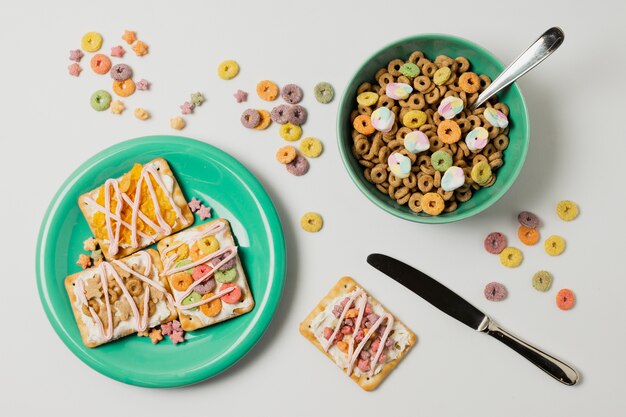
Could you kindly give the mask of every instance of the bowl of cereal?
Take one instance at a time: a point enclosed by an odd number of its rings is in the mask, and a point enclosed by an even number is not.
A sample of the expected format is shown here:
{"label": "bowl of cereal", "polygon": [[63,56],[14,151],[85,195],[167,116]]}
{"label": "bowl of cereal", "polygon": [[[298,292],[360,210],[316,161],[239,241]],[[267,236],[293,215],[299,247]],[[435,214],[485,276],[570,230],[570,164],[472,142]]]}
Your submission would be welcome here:
{"label": "bowl of cereal", "polygon": [[423,223],[446,223],[468,218],[486,209],[504,195],[514,182],[522,168],[528,150],[529,136],[528,113],[524,99],[517,84],[513,84],[476,109],[470,109],[478,96],[504,69],[504,65],[490,52],[467,40],[447,35],[425,34],[400,40],[376,52],[357,70],[345,90],[339,106],[337,125],[338,145],[343,162],[352,180],[368,199],[384,210],[403,219]]}

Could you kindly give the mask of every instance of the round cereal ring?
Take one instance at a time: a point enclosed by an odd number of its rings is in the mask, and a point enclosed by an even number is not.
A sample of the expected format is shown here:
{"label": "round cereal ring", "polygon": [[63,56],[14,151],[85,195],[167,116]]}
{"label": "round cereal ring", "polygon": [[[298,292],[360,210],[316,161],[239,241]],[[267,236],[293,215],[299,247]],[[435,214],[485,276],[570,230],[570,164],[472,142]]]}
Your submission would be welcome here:
{"label": "round cereal ring", "polygon": [[423,195],[420,204],[422,209],[424,213],[435,216],[440,214],[445,207],[444,199],[437,193],[430,192]]}
{"label": "round cereal ring", "polygon": [[[184,259],[184,260],[179,261],[174,264],[174,268],[178,269],[179,268],[183,267],[192,263],[192,261],[188,259]],[[188,273],[190,273],[193,271],[188,269],[182,272]]]}
{"label": "round cereal ring", "polygon": [[[201,312],[207,316],[212,317],[217,316],[221,312],[222,308],[222,301],[218,298],[206,303],[199,306]],[[209,292],[202,296],[201,300],[205,300],[211,298],[216,294]]]}
{"label": "round cereal ring", "polygon": [[131,67],[125,64],[116,64],[111,70],[111,76],[114,80],[119,81],[124,81],[132,77],[133,73]]}
{"label": "round cereal ring", "polygon": [[316,84],[314,88],[314,95],[317,101],[323,104],[329,103],[333,100],[334,96],[334,89],[331,84],[325,82],[321,82]]}
{"label": "round cereal ring", "polygon": [[484,295],[487,300],[496,302],[504,300],[508,296],[508,292],[503,284],[496,282],[491,282],[486,285],[484,289]]}
{"label": "round cereal ring", "polygon": [[484,243],[484,247],[486,251],[492,254],[499,254],[506,248],[507,242],[505,235],[499,232],[492,232],[485,238]]}
{"label": "round cereal ring", "polygon": [[[221,265],[218,269],[223,271],[235,267],[237,263],[237,258],[233,257]],[[212,264],[215,268],[216,267],[222,262],[223,262],[227,256],[225,253],[212,259]]]}
{"label": "round cereal ring", "polygon": [[175,274],[170,277],[170,281],[172,286],[176,291],[183,292],[187,290],[190,285],[194,282],[192,276],[185,272],[180,272]]}
{"label": "round cereal ring", "polygon": [[552,284],[553,278],[552,274],[548,271],[540,270],[533,275],[532,282],[532,287],[539,291],[545,292],[549,290]]}
{"label": "round cereal ring", "polygon": [[518,249],[513,247],[506,247],[500,254],[500,261],[502,265],[511,268],[517,267],[521,264],[523,260],[523,256],[522,252]]}
{"label": "round cereal ring", "polygon": [[101,54],[95,54],[92,58],[90,62],[91,69],[98,74],[106,74],[111,68],[111,61],[107,55]]}
{"label": "round cereal ring", "polygon": [[299,105],[293,105],[288,108],[286,113],[287,121],[293,125],[300,126],[306,122],[307,118],[307,112],[305,108]]}
{"label": "round cereal ring", "polygon": [[412,129],[416,129],[420,127],[425,124],[428,118],[427,114],[420,110],[410,110],[403,115],[402,121],[403,125],[407,127]]}
{"label": "round cereal ring", "polygon": [[556,303],[558,308],[562,310],[568,310],[574,307],[576,300],[575,295],[572,290],[568,289],[560,289],[556,296]]}
{"label": "round cereal ring", "polygon": [[569,221],[573,220],[578,216],[579,212],[578,206],[573,202],[569,200],[563,200],[558,203],[556,209],[557,214],[559,218],[565,221]]}
{"label": "round cereal ring", "polygon": [[363,114],[356,117],[353,122],[353,126],[356,131],[362,134],[367,135],[374,133],[375,129],[371,122],[370,115]]}
{"label": "round cereal ring", "polygon": [[240,69],[238,63],[233,60],[226,60],[219,64],[218,69],[218,76],[224,80],[228,80],[232,79],[238,75]]}
{"label": "round cereal ring", "polygon": [[261,120],[261,116],[259,112],[254,109],[247,109],[241,114],[240,121],[243,126],[247,128],[252,129],[256,127],[260,124]]}
{"label": "round cereal ring", "polygon": [[257,84],[256,89],[258,95],[262,100],[269,101],[273,101],[277,98],[279,93],[279,89],[277,85],[273,82],[269,80],[263,80]]}
{"label": "round cereal ring", "polygon": [[375,105],[378,101],[379,97],[379,95],[374,92],[370,92],[369,91],[361,93],[357,97],[357,102],[359,105],[366,106],[371,106]]}
{"label": "round cereal ring", "polygon": [[473,94],[479,91],[480,85],[480,80],[477,74],[468,71],[463,73],[459,78],[459,87],[465,92],[469,94]]}
{"label": "round cereal ring", "polygon": [[548,237],[544,243],[544,248],[547,254],[553,256],[557,256],[561,254],[565,249],[566,245],[565,240],[561,237],[557,235],[553,235]]}
{"label": "round cereal ring", "polygon": [[126,280],[125,285],[129,292],[132,296],[138,296],[142,294],[144,290],[143,287],[142,283],[138,279],[134,278],[131,278]]}
{"label": "round cereal ring", "polygon": [[89,52],[96,52],[101,48],[102,44],[102,37],[99,33],[95,32],[88,32],[82,37],[81,42],[81,46],[84,51]]}
{"label": "round cereal ring", "polygon": [[436,85],[440,86],[446,83],[449,79],[452,73],[451,69],[448,67],[441,67],[434,73],[433,77],[433,81]]}
{"label": "round cereal ring", "polygon": [[473,181],[480,185],[486,185],[492,177],[492,171],[490,166],[488,162],[484,161],[481,161],[472,167],[471,173],[471,177]]}
{"label": "round cereal ring", "polygon": [[260,116],[260,120],[259,124],[253,129],[260,130],[264,130],[268,128],[271,123],[271,114],[267,111],[262,109],[258,109],[260,110],[257,110]]}
{"label": "round cereal ring", "polygon": [[[182,305],[187,305],[196,303],[200,301],[202,297],[203,296],[195,291],[192,291],[188,296],[184,298],[181,302]],[[197,307],[194,307],[187,309],[187,311],[195,311],[199,308]]]}
{"label": "round cereal ring", "polygon": [[461,137],[461,130],[459,126],[456,121],[452,120],[442,120],[438,126],[437,131],[438,136],[441,141],[447,144],[452,144],[457,142]]}
{"label": "round cereal ring", "polygon": [[219,291],[223,291],[231,287],[234,287],[234,290],[220,297],[222,301],[228,304],[236,304],[241,300],[242,294],[241,288],[237,284],[233,283],[226,283],[221,285]]}
{"label": "round cereal ring", "polygon": [[292,104],[297,104],[302,100],[303,96],[303,92],[301,88],[295,84],[288,84],[283,87],[281,92],[281,96],[287,103]]}
{"label": "round cereal ring", "polygon": [[419,67],[414,63],[410,62],[406,62],[400,67],[399,72],[403,75],[410,78],[414,78],[418,76],[419,76],[420,72],[421,72]]}
{"label": "round cereal ring", "polygon": [[532,229],[537,228],[539,225],[539,219],[534,213],[526,211],[523,211],[518,214],[518,221],[520,225],[525,226]]}
{"label": "round cereal ring", "polygon": [[529,246],[535,245],[539,240],[539,233],[537,229],[527,227],[521,224],[518,229],[518,236],[521,242]]}
{"label": "round cereal ring", "polygon": [[197,241],[199,250],[205,255],[213,253],[220,249],[220,245],[217,239],[213,236],[207,236],[202,238]]}
{"label": "round cereal ring", "polygon": [[323,150],[323,146],[321,142],[315,138],[309,137],[302,140],[300,144],[300,150],[304,156],[311,158],[315,158],[321,155]]}
{"label": "round cereal ring", "polygon": [[280,136],[284,139],[288,141],[296,141],[300,139],[302,134],[302,128],[291,123],[286,123],[280,127],[279,132]]}
{"label": "round cereal ring", "polygon": [[309,164],[306,158],[298,154],[295,159],[291,162],[286,165],[286,170],[291,174],[295,176],[299,176],[303,175],[307,173],[309,169]]}
{"label": "round cereal ring", "polygon": [[273,122],[280,124],[284,124],[288,122],[287,117],[287,110],[289,109],[289,105],[282,104],[281,105],[274,107],[271,112],[271,118]]}
{"label": "round cereal ring", "polygon": [[307,212],[301,217],[300,224],[302,229],[308,232],[317,232],[322,229],[323,225],[323,219],[321,215],[317,213],[313,212]]}
{"label": "round cereal ring", "polygon": [[284,164],[288,164],[290,163],[296,158],[297,154],[296,149],[292,146],[286,146],[279,148],[276,154],[276,158],[279,163]]}
{"label": "round cereal ring", "polygon": [[136,87],[134,82],[131,78],[123,81],[114,81],[112,86],[113,90],[118,96],[123,97],[127,97],[131,95],[135,92]]}
{"label": "round cereal ring", "polygon": [[215,280],[220,283],[225,283],[234,281],[237,277],[237,272],[236,268],[230,268],[232,269],[224,270],[219,270],[215,271],[214,276]]}
{"label": "round cereal ring", "polygon": [[111,101],[111,95],[106,91],[102,90],[98,90],[91,95],[90,102],[91,106],[94,110],[98,111],[102,111],[106,110],[110,107]]}
{"label": "round cereal ring", "polygon": [[208,276],[207,275],[211,270],[211,268],[206,264],[201,264],[197,266],[192,270],[192,277],[194,281],[197,281],[204,277]]}
{"label": "round cereal ring", "polygon": [[214,278],[210,278],[205,282],[198,284],[194,287],[194,291],[200,294],[206,294],[214,290],[216,286],[216,282]]}
{"label": "round cereal ring", "polygon": [[438,150],[431,155],[431,164],[434,169],[441,172],[445,172],[449,168],[452,166],[453,160],[451,155],[447,152],[442,150]]}

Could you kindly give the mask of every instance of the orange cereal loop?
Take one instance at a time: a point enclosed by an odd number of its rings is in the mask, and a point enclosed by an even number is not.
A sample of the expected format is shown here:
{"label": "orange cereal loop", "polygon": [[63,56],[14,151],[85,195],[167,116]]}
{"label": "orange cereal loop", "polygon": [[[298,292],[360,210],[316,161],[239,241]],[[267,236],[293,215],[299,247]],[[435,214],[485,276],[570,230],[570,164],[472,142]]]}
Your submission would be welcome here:
{"label": "orange cereal loop", "polygon": [[273,101],[277,98],[279,93],[279,89],[277,85],[273,82],[269,80],[263,80],[257,84],[256,89],[258,96],[262,99],[266,101]]}
{"label": "orange cereal loop", "polygon": [[111,61],[106,55],[102,54],[97,54],[92,57],[90,63],[91,69],[98,74],[106,74],[110,70],[111,66]]}
{"label": "orange cereal loop", "polygon": [[355,130],[362,134],[367,135],[374,133],[375,129],[372,124],[370,116],[364,114],[358,116],[354,119],[353,126]]}
{"label": "orange cereal loop", "polygon": [[570,289],[564,288],[559,291],[556,296],[556,303],[558,308],[562,310],[569,310],[574,307],[576,300],[574,292]]}
{"label": "orange cereal loop", "polygon": [[435,216],[440,214],[445,208],[445,204],[443,198],[437,193],[430,192],[425,194],[421,199],[421,207],[423,211],[427,214]]}
{"label": "orange cereal loop", "polygon": [[521,242],[529,246],[534,245],[538,242],[540,238],[538,230],[527,227],[521,224],[518,230],[518,236]]}
{"label": "orange cereal loop", "polygon": [[286,147],[282,147],[277,151],[276,156],[277,161],[281,163],[282,164],[288,164],[290,163],[296,158],[297,154],[296,149],[292,146],[284,146]]}
{"label": "orange cereal loop", "polygon": [[[213,317],[217,315],[221,312],[222,308],[222,303],[220,297],[207,303],[200,305],[200,311],[204,314],[209,317]],[[215,295],[212,293],[208,293],[202,296],[202,300],[209,299]]]}
{"label": "orange cereal loop", "polygon": [[123,97],[127,97],[131,95],[135,92],[136,87],[134,82],[131,78],[123,81],[113,81],[113,91],[119,96]]}
{"label": "orange cereal loop", "polygon": [[452,120],[444,120],[438,125],[437,132],[438,137],[441,141],[447,144],[452,144],[457,142],[461,137],[461,130],[459,126],[456,121]]}
{"label": "orange cereal loop", "polygon": [[190,254],[189,252],[190,257],[194,263],[195,262],[198,261],[201,257],[200,250],[198,245],[197,242],[193,242],[195,243],[190,247]]}
{"label": "orange cereal loop", "polygon": [[260,116],[260,120],[259,124],[253,129],[260,130],[264,130],[268,128],[271,123],[271,114],[266,110],[259,109],[261,110],[257,110]]}
{"label": "orange cereal loop", "polygon": [[170,279],[173,289],[180,292],[186,291],[190,285],[194,282],[192,277],[189,273],[185,272],[180,272],[173,275]]}
{"label": "orange cereal loop", "polygon": [[472,72],[464,72],[459,78],[459,85],[461,89],[467,93],[472,94],[477,92],[480,88],[480,81],[479,76]]}

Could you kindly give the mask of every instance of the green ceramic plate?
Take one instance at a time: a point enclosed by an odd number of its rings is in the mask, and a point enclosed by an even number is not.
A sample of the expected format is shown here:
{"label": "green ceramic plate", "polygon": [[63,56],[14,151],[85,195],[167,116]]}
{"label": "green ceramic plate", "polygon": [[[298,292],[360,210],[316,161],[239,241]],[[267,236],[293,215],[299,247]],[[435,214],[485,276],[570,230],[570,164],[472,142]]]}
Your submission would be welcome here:
{"label": "green ceramic plate", "polygon": [[[43,220],[38,241],[36,257],[37,282],[41,301],[50,322],[64,343],[84,362],[98,372],[125,383],[149,387],[170,387],[192,384],[211,377],[226,369],[247,353],[260,338],[269,324],[281,297],[285,270],[285,244],[280,222],[272,202],[257,179],[239,162],[219,149],[199,141],[174,136],[151,136],[123,142],[100,152],[82,165],[68,178],[54,197]],[[75,263],[79,253],[83,252],[82,241],[92,235],[77,205],[77,196],[100,185],[108,178],[118,176],[131,169],[134,162],[145,163],[156,157],[163,157],[169,162],[187,198],[195,196],[213,208],[213,218],[222,217],[229,220],[240,249],[240,254],[256,303],[252,311],[240,317],[187,334],[187,342],[176,346],[166,340],[154,346],[148,338],[141,338],[133,335],[93,349],[87,348],[83,345],[63,284],[64,278],[80,269]],[[203,223],[197,217],[195,225]]]}

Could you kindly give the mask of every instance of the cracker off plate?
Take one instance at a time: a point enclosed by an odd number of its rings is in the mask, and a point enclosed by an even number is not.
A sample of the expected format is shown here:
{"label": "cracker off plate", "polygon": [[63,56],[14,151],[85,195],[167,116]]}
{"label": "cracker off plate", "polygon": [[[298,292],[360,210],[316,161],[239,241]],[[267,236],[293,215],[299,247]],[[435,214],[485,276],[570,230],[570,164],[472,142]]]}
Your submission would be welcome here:
{"label": "cracker off plate", "polygon": [[[282,293],[285,271],[285,247],[283,234],[274,205],[256,178],[240,163],[219,149],[199,141],[173,136],[150,136],[119,143],[99,153],[84,163],[65,181],[52,200],[41,224],[36,255],[37,284],[41,301],[50,323],[63,342],[80,360],[100,373],[125,383],[149,387],[171,387],[192,384],[214,376],[232,365],[249,351],[263,334],[272,319]],[[230,222],[256,305],[249,313],[223,323],[187,333],[186,342],[178,345],[167,343],[152,344],[149,338],[132,335],[96,348],[84,347],[64,286],[64,277],[81,270],[75,263],[79,253],[84,253],[82,242],[92,234],[77,204],[79,195],[100,185],[108,178],[115,177],[129,171],[135,162],[144,163],[158,157],[166,159],[174,172],[187,199],[196,197],[213,209],[213,218],[225,218]],[[205,223],[196,217],[196,225]]]}

